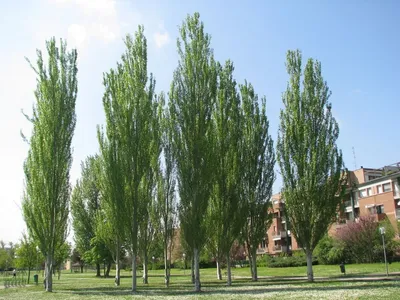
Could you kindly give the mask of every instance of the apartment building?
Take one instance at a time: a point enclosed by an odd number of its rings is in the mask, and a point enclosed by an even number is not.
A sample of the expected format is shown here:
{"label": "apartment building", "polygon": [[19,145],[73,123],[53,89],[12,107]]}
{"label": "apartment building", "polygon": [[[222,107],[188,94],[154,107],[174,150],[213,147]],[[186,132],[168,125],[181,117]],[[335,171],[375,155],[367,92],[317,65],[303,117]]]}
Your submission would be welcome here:
{"label": "apartment building", "polygon": [[[360,217],[365,216],[373,216],[378,221],[383,220],[386,216],[395,228],[400,220],[400,163],[396,163],[379,169],[369,168],[362,168],[348,172],[348,187],[341,205],[338,211],[337,222],[331,226],[328,233],[332,234],[340,227],[349,222],[357,222]],[[272,225],[267,230],[266,236],[260,245],[257,253],[261,254],[278,255],[283,252],[289,253],[300,248],[295,238],[291,235],[290,228],[284,214],[284,199],[281,199],[281,194],[276,194],[271,197],[272,207],[271,212],[273,215]]]}

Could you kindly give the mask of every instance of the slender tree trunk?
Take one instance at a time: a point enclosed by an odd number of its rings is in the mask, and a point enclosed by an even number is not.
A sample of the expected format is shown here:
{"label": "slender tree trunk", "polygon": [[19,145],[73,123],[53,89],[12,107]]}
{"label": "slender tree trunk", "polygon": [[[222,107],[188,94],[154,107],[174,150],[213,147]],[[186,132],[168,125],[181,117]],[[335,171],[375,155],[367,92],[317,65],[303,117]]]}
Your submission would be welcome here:
{"label": "slender tree trunk", "polygon": [[310,249],[306,249],[307,268],[307,277],[309,282],[313,282],[314,280],[313,272],[312,261],[312,251]]}
{"label": "slender tree trunk", "polygon": [[100,265],[98,262],[96,265],[96,277],[100,277],[101,276],[100,271]]}
{"label": "slender tree trunk", "polygon": [[168,287],[169,285],[169,278],[168,261],[168,253],[167,244],[164,240],[164,259],[165,275],[165,286]]}
{"label": "slender tree trunk", "polygon": [[193,252],[194,254],[194,261],[195,285],[195,292],[200,292],[201,290],[200,274],[199,261],[199,249],[196,248],[195,247]]}
{"label": "slender tree trunk", "polygon": [[143,260],[143,284],[148,284],[148,259],[146,251],[144,251]]}
{"label": "slender tree trunk", "polygon": [[132,293],[135,293],[137,289],[137,275],[136,277],[137,269],[136,256],[136,252],[132,252],[132,289]]}
{"label": "slender tree trunk", "polygon": [[116,266],[115,281],[115,285],[118,286],[120,285],[120,256],[119,241],[117,242],[116,261]]}
{"label": "slender tree trunk", "polygon": [[217,270],[216,269],[217,273],[217,280],[222,280],[221,270],[220,261],[218,257],[216,260],[216,264]]}
{"label": "slender tree trunk", "polygon": [[232,284],[231,265],[230,256],[230,255],[229,251],[226,257],[227,263],[227,286],[231,286]]}
{"label": "slender tree trunk", "polygon": [[257,270],[257,263],[256,250],[254,247],[251,252],[252,270],[252,281],[258,281]]}
{"label": "slender tree trunk", "polygon": [[45,273],[46,291],[48,292],[52,292],[52,279],[53,263],[53,259],[51,255],[49,253],[46,258],[45,269]]}
{"label": "slender tree trunk", "polygon": [[84,265],[82,264],[80,265],[81,273],[83,273]]}
{"label": "slender tree trunk", "polygon": [[108,278],[110,273],[112,263],[111,265],[111,262],[108,262],[107,269],[106,270],[105,277]]}
{"label": "slender tree trunk", "polygon": [[29,267],[28,269],[28,275],[27,284],[29,284],[30,280],[30,273],[31,269]]}
{"label": "slender tree trunk", "polygon": [[191,280],[194,285],[195,282],[195,261],[194,257],[192,257],[191,266]]}

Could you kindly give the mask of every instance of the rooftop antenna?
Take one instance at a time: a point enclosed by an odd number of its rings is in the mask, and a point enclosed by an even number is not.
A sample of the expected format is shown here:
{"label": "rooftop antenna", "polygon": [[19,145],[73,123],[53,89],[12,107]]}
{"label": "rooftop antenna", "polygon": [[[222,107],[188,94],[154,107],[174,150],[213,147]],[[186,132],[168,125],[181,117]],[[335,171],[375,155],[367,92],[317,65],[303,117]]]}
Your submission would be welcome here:
{"label": "rooftop antenna", "polygon": [[357,167],[356,160],[356,156],[354,146],[352,148],[354,164],[354,168],[356,171]]}

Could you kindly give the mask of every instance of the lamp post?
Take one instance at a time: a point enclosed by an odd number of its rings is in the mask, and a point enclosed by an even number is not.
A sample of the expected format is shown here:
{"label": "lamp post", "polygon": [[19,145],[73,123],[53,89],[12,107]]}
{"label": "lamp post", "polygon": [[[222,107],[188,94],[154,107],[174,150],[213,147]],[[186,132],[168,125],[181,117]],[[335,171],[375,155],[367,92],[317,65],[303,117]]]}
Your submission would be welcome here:
{"label": "lamp post", "polygon": [[381,236],[382,236],[383,248],[384,252],[384,256],[386,271],[386,275],[389,276],[388,271],[387,259],[386,254],[385,241],[384,237],[385,233],[385,227],[381,227],[379,228],[380,232]]}
{"label": "lamp post", "polygon": [[152,256],[153,266],[152,267],[154,273],[155,267],[155,256]]}
{"label": "lamp post", "polygon": [[187,254],[183,253],[184,267],[184,274],[185,276],[186,264],[186,255]]}

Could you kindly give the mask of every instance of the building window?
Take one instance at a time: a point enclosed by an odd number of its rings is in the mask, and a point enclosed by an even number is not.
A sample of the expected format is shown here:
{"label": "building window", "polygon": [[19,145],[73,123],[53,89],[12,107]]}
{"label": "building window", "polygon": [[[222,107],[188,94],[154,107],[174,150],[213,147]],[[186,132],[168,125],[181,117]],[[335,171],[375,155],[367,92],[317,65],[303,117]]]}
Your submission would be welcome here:
{"label": "building window", "polygon": [[379,176],[373,176],[369,175],[369,180],[373,180],[381,177]]}
{"label": "building window", "polygon": [[391,191],[391,184],[389,183],[385,183],[387,184],[383,184],[383,192],[387,192]]}
{"label": "building window", "polygon": [[374,215],[372,214],[376,214],[376,208],[374,205],[373,207],[369,207],[368,210],[369,214]]}
{"label": "building window", "polygon": [[382,185],[378,185],[377,188],[378,194],[382,193]]}
{"label": "building window", "polygon": [[261,246],[261,248],[266,248],[266,242],[265,237],[262,241]]}
{"label": "building window", "polygon": [[359,191],[359,196],[360,198],[367,197],[367,190],[365,189]]}
{"label": "building window", "polygon": [[372,188],[368,188],[367,191],[368,196],[371,196],[372,194]]}
{"label": "building window", "polygon": [[384,206],[382,205],[380,205],[376,207],[376,210],[377,214],[384,214]]}

